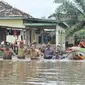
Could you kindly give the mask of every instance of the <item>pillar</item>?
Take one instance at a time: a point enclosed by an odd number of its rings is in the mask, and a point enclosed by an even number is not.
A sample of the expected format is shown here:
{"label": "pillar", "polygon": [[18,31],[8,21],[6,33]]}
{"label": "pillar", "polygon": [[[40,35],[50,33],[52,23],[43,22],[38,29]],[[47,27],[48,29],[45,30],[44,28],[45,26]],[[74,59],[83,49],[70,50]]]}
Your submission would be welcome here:
{"label": "pillar", "polygon": [[41,43],[44,43],[44,37],[42,33],[41,38]]}
{"label": "pillar", "polygon": [[3,40],[6,44],[6,28],[1,28],[0,26],[0,44]]}
{"label": "pillar", "polygon": [[32,43],[32,30],[30,28],[30,43]]}
{"label": "pillar", "polygon": [[28,32],[29,34],[28,29],[26,29],[25,32],[25,44],[28,45],[29,44],[28,41],[29,40],[28,37]]}
{"label": "pillar", "polygon": [[21,32],[21,40],[23,40],[24,33],[22,29]]}
{"label": "pillar", "polygon": [[56,48],[57,50],[57,46],[59,41],[58,36],[59,36],[58,31],[58,26],[56,24]]}
{"label": "pillar", "polygon": [[65,31],[63,31],[62,34],[62,43],[63,51],[65,51],[65,39],[66,41],[65,36]]}

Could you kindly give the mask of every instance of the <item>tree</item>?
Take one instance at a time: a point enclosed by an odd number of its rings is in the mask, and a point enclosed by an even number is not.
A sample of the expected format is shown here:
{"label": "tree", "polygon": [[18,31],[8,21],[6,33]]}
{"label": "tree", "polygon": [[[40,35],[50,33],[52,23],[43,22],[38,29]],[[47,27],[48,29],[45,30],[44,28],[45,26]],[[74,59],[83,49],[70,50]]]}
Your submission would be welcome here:
{"label": "tree", "polygon": [[[56,22],[66,22],[70,27],[69,29],[68,27],[66,34],[67,32],[67,36],[70,35],[68,36],[73,35],[74,37],[75,33],[79,32],[77,33],[81,32],[83,32],[79,30],[84,29],[85,23],[85,1],[83,0],[75,0],[71,1],[67,0],[63,0],[62,4],[56,9],[55,13],[48,17],[50,18],[51,17],[56,17],[54,18],[58,21]],[[56,2],[56,0],[55,0],[55,4]],[[85,36],[85,35],[83,35],[81,36]]]}

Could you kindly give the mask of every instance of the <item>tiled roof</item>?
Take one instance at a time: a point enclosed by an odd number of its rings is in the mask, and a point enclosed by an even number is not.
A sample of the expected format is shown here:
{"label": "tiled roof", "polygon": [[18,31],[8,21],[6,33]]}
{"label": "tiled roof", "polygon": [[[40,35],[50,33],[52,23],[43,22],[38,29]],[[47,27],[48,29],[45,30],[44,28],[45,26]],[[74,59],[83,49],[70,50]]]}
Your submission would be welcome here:
{"label": "tiled roof", "polygon": [[32,18],[32,16],[16,8],[15,8],[7,3],[3,1],[0,1],[0,17],[4,17],[13,16],[18,16],[25,17]]}

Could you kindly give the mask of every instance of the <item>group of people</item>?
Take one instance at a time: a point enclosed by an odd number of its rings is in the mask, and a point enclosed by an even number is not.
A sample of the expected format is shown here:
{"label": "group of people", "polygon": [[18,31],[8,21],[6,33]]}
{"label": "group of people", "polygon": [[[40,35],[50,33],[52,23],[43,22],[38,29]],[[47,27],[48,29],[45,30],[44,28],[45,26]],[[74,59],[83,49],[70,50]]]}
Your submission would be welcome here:
{"label": "group of people", "polygon": [[[38,47],[37,43],[35,42],[34,42],[29,45],[25,46],[23,41],[21,40],[19,43],[19,45],[17,45],[16,41],[13,47],[9,44],[6,44],[6,47],[4,44],[3,47],[0,45],[0,51],[3,52],[3,59],[12,59],[12,57],[18,57],[16,58],[21,59],[30,58],[32,60],[36,60],[44,58],[42,59],[62,59],[61,53],[60,50],[61,50],[59,46],[57,46],[57,50],[55,49],[53,49],[53,45],[52,47],[50,43],[46,44],[43,44]],[[74,54],[77,52],[71,52],[73,53],[72,56],[68,57],[68,59],[77,60],[84,60],[83,56],[80,54],[76,55],[78,54]]]}
{"label": "group of people", "polygon": [[[52,49],[50,43],[46,44],[42,44],[41,47],[37,47],[37,46],[36,42],[31,43],[29,47],[29,44],[28,46],[24,46],[24,42],[22,41],[20,41],[19,46],[15,46],[15,49],[14,50],[8,45],[7,44],[5,48],[2,48],[0,45],[0,51],[2,51],[4,53],[3,58],[4,59],[12,59],[12,56],[16,56],[15,57],[17,56],[18,59],[22,59],[29,58],[32,60],[36,60],[41,58],[48,59],[60,59],[60,56],[59,51],[54,51],[56,50]],[[18,50],[16,54],[15,52],[17,47]]]}

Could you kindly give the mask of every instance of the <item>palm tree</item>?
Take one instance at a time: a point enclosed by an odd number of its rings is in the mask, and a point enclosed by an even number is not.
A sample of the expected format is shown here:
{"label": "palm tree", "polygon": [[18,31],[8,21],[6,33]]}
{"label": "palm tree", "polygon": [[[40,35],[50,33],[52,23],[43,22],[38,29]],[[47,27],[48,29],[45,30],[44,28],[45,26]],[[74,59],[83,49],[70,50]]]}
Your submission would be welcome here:
{"label": "palm tree", "polygon": [[[58,23],[59,22],[66,22],[70,27],[70,29],[66,29],[69,31],[67,31],[67,35],[71,35],[75,34],[76,31],[76,33],[80,31],[81,32],[83,32],[79,30],[84,29],[85,23],[85,1],[83,0],[75,0],[71,1],[67,0],[63,0],[63,3],[56,9],[55,13],[48,17],[50,18],[51,17],[55,17]],[[55,1],[56,3],[56,0]]]}

